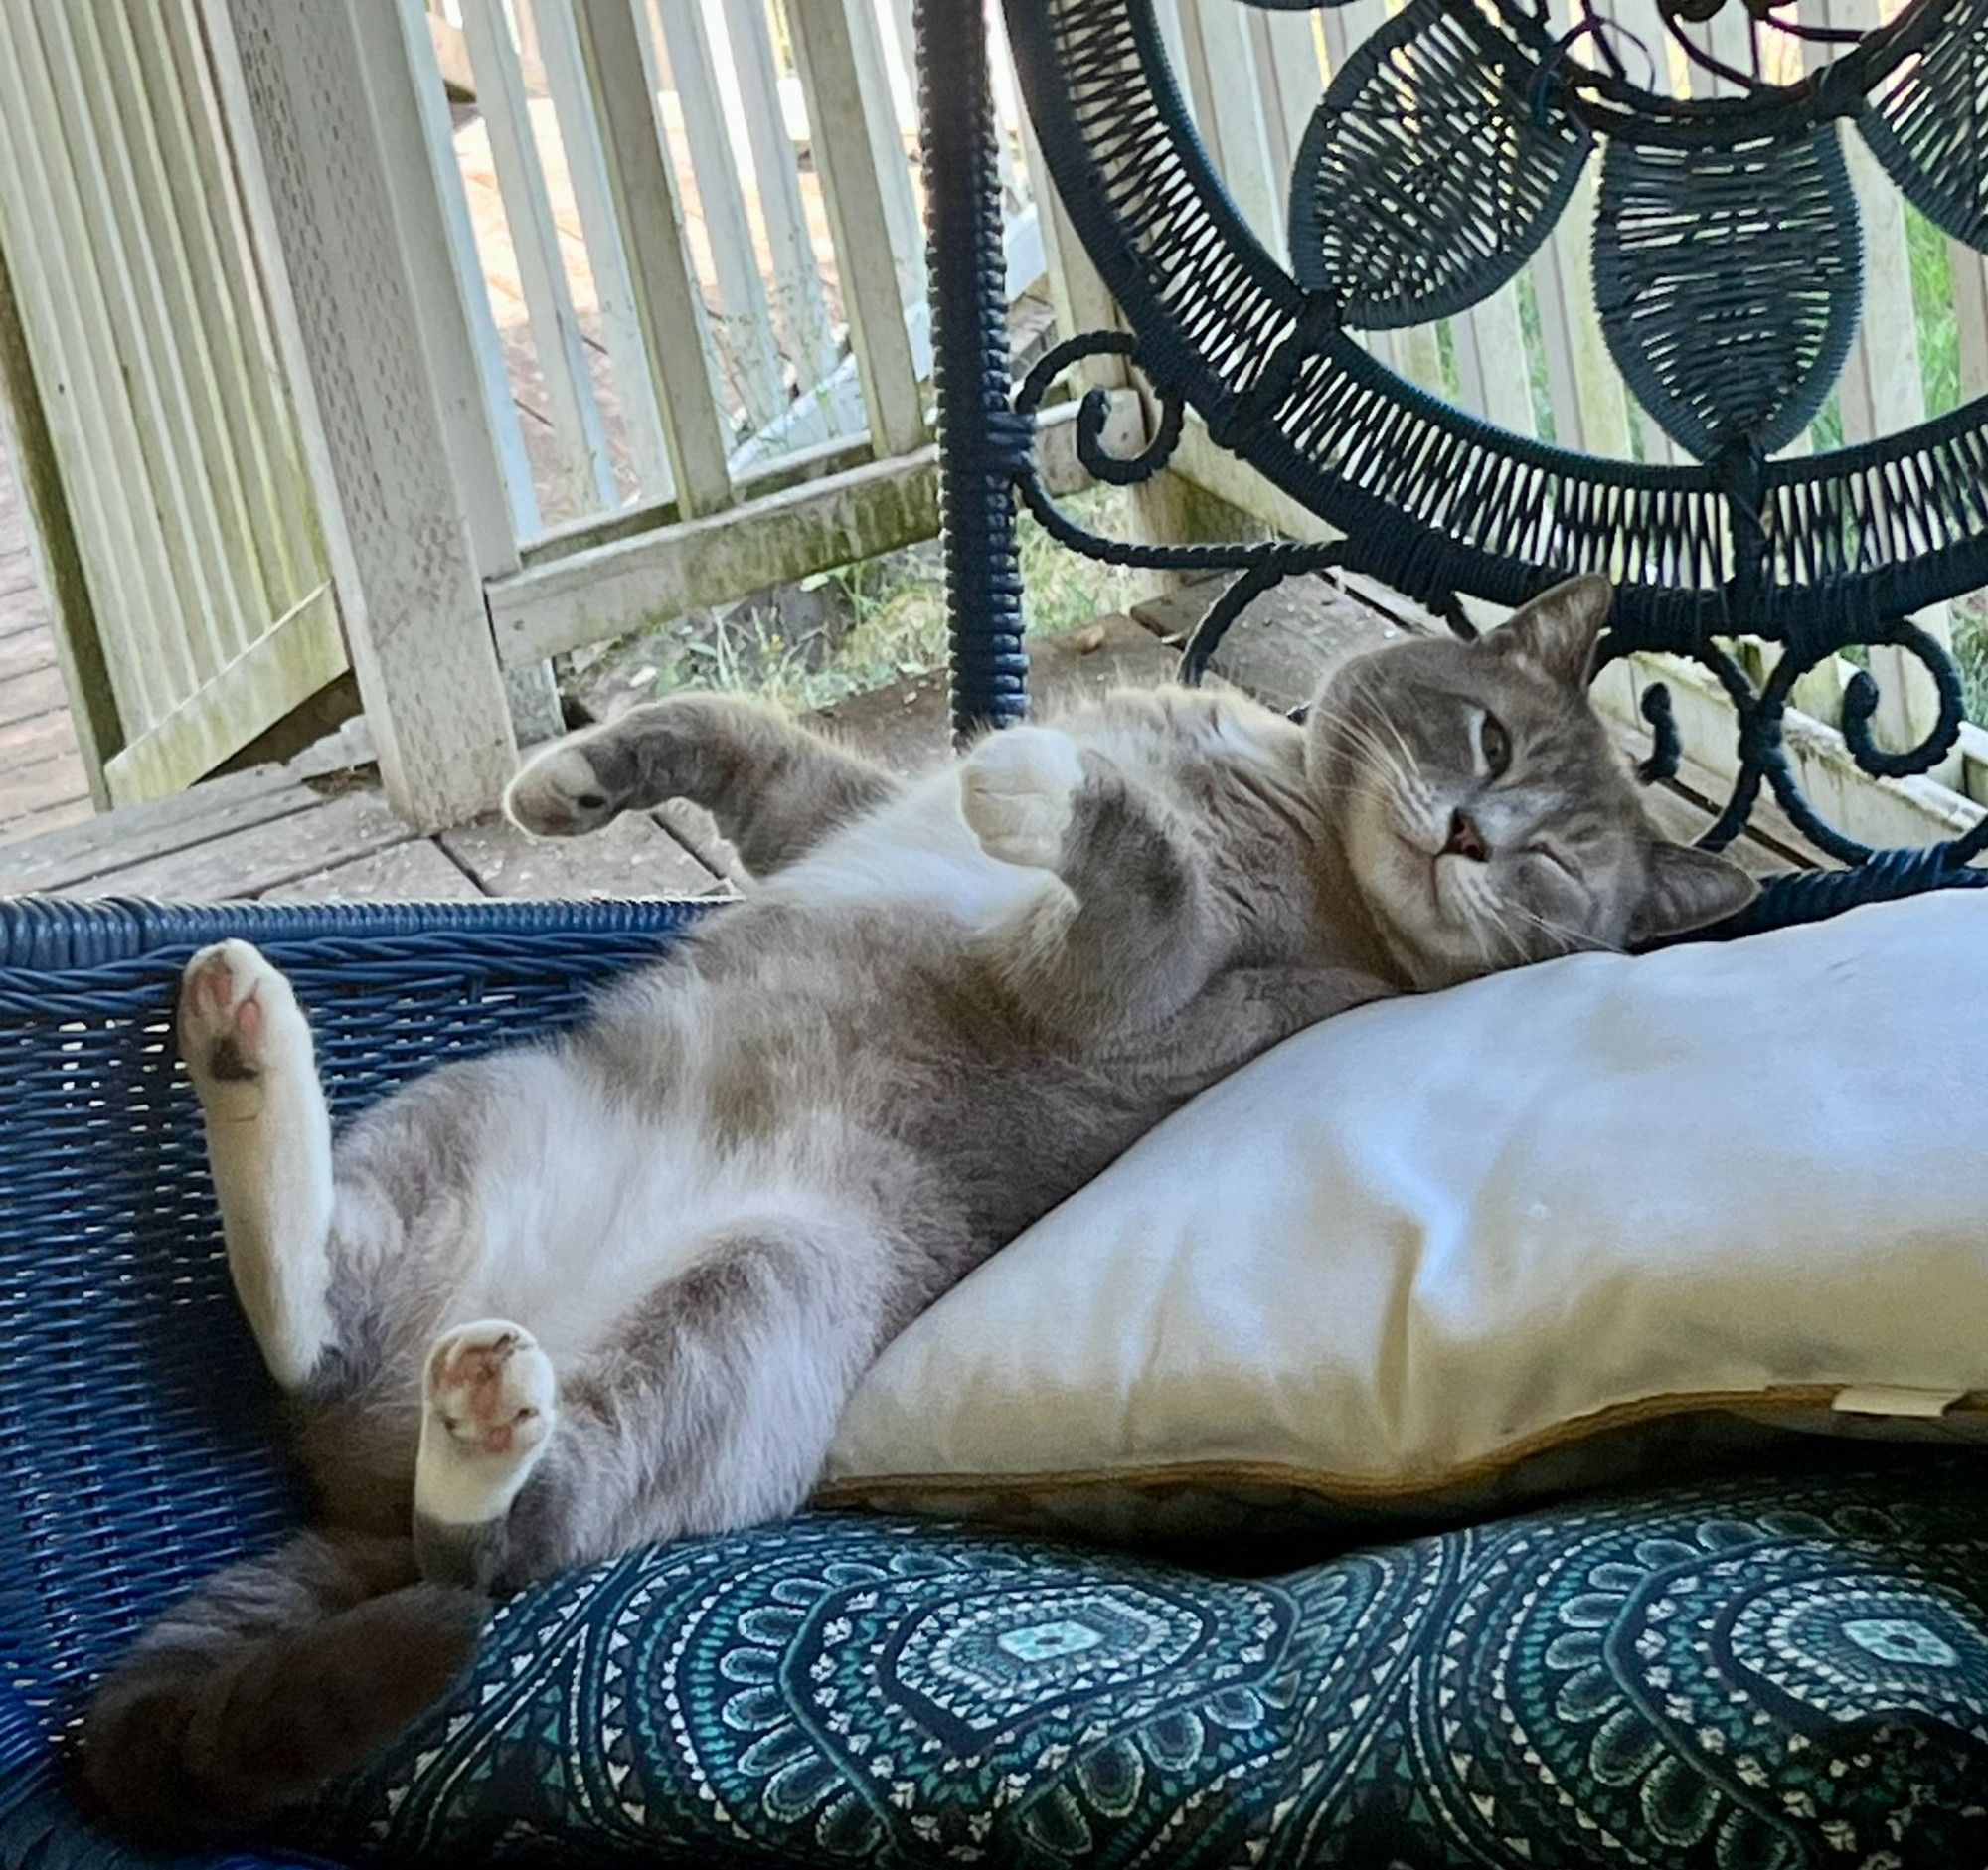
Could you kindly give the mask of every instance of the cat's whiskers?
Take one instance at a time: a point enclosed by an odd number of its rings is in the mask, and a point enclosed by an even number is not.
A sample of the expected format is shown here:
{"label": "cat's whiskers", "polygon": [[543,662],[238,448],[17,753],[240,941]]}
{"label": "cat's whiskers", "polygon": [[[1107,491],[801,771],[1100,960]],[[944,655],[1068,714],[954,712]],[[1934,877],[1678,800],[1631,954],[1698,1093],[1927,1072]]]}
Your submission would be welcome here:
{"label": "cat's whiskers", "polygon": [[1604,941],[1590,932],[1582,931],[1531,910],[1522,904],[1507,902],[1502,907],[1504,912],[1523,919],[1547,934],[1567,943],[1570,952],[1588,951],[1621,952],[1619,945]]}
{"label": "cat's whiskers", "polygon": [[[1369,711],[1358,715],[1342,709],[1330,717],[1357,750],[1364,754],[1374,766],[1393,781],[1395,814],[1405,833],[1412,834],[1434,823],[1438,815],[1433,789],[1419,770],[1419,764],[1396,727],[1385,716]],[[1388,729],[1400,750],[1399,754],[1384,743],[1375,729],[1376,722]]]}

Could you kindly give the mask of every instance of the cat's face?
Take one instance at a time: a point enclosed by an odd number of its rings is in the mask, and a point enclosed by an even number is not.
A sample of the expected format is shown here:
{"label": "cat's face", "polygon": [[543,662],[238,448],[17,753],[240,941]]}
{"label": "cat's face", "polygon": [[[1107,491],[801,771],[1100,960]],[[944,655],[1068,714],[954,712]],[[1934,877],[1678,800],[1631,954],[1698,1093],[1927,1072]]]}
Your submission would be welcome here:
{"label": "cat's face", "polygon": [[1307,771],[1334,823],[1364,905],[1395,959],[1415,985],[1430,987],[1578,949],[1630,947],[1719,920],[1745,906],[1756,886],[1727,861],[1669,843],[1655,834],[1612,739],[1587,701],[1587,679],[1612,596],[1606,581],[1587,577],[1551,591],[1478,644],[1432,639],[1398,645],[1350,663],[1336,675],[1311,713]]}

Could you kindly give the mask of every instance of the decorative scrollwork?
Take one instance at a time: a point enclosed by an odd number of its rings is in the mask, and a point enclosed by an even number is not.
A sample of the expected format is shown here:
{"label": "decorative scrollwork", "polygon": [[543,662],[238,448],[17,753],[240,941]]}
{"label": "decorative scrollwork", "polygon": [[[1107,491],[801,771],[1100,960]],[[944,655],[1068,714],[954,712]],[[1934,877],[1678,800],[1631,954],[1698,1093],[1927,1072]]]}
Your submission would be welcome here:
{"label": "decorative scrollwork", "polygon": [[[1168,545],[1110,539],[1082,525],[1056,504],[1032,455],[1016,476],[1025,508],[1060,545],[1116,568],[1210,574],[1231,571],[1241,574],[1223,593],[1193,631],[1182,652],[1178,678],[1191,686],[1201,681],[1230,626],[1254,598],[1293,576],[1327,569],[1341,562],[1339,542],[1304,543],[1276,541]],[[1104,426],[1110,399],[1101,390],[1087,390],[1078,407],[1077,444],[1080,462],[1092,476],[1122,487],[1147,481],[1167,466],[1179,442],[1186,414],[1181,399],[1156,386],[1161,415],[1154,436],[1136,456],[1113,456],[1105,446]],[[1121,331],[1079,334],[1052,348],[1031,370],[1014,399],[1015,414],[1033,424],[1051,387],[1065,372],[1089,359],[1109,355],[1139,369],[1138,340]]]}
{"label": "decorative scrollwork", "polygon": [[[1798,683],[1837,653],[1828,645],[1783,653],[1763,682],[1756,684],[1739,658],[1720,642],[1708,641],[1690,656],[1714,675],[1735,712],[1739,765],[1725,807],[1700,842],[1708,849],[1725,849],[1746,829],[1763,789],[1806,840],[1821,853],[1852,869],[1884,865],[1897,856],[1848,836],[1819,813],[1803,791],[1787,743],[1788,718]],[[1902,618],[1871,640],[1905,651],[1924,668],[1939,698],[1937,720],[1914,747],[1896,753],[1879,746],[1871,729],[1882,699],[1878,682],[1868,670],[1858,669],[1845,687],[1842,733],[1857,767],[1875,777],[1900,778],[1928,773],[1951,753],[1961,733],[1963,697],[1959,674],[1949,652],[1917,625]],[[1640,710],[1654,732],[1653,752],[1637,770],[1646,783],[1676,777],[1682,750],[1669,688],[1658,682],[1644,691]],[[1935,870],[1959,868],[1988,848],[1988,818],[1975,830],[1921,853]],[[1633,645],[1612,639],[1604,650],[1603,666],[1633,653]]]}
{"label": "decorative scrollwork", "polygon": [[[1665,95],[1671,37],[1703,33],[1723,0],[1660,0],[1637,41],[1601,0],[1409,5],[1341,58],[1292,182],[1293,262],[1270,254],[1235,211],[1199,144],[1146,0],[1009,0],[1009,28],[1046,155],[1075,225],[1136,334],[1098,333],[1058,348],[1025,384],[1016,412],[1033,416],[1054,377],[1082,358],[1108,354],[1145,368],[1159,392],[1160,432],[1125,460],[1105,446],[1106,399],[1086,396],[1078,413],[1078,454],[1100,479],[1136,485],[1173,458],[1185,404],[1222,445],[1344,535],[1337,545],[1143,546],[1098,538],[1056,507],[1033,466],[1020,476],[1023,499],[1056,538],[1116,565],[1237,574],[1191,637],[1181,673],[1194,680],[1249,599],[1292,573],[1342,563],[1437,609],[1467,636],[1459,595],[1509,607],[1571,571],[1607,572],[1620,592],[1608,654],[1676,655],[1709,672],[1733,711],[1737,777],[1705,843],[1729,845],[1768,796],[1817,848],[1863,881],[1774,886],[1755,924],[1939,883],[1988,882],[1988,826],[1920,852],[1876,851],[1827,821],[1800,792],[1808,756],[1793,712],[1796,683],[1843,651],[1876,643],[1927,672],[1939,708],[1908,749],[1879,744],[1877,677],[1860,671],[1847,683],[1836,760],[1889,782],[1934,770],[1962,730],[1960,677],[1943,647],[1904,617],[1988,583],[1988,397],[1899,434],[1792,458],[1782,447],[1814,415],[1841,367],[1862,287],[1860,217],[1839,144],[1861,133],[1901,189],[1958,239],[1988,238],[1988,178],[1973,108],[1988,62],[1988,0],[1909,0],[1869,31],[1823,33],[1823,56],[1729,73],[1731,95]],[[1550,221],[1564,183],[1601,150],[1595,296],[1608,341],[1643,406],[1692,460],[1605,460],[1500,427],[1402,378],[1354,329],[1421,322],[1472,301],[1509,274]],[[1639,772],[1650,783],[1677,775],[1683,743],[1672,691],[1646,682],[1640,705],[1654,739]],[[1788,0],[1744,0],[1756,24],[1809,36]],[[1760,673],[1740,638],[1773,659]]]}
{"label": "decorative scrollwork", "polygon": [[1858,670],[1847,685],[1843,706],[1842,732],[1861,769],[1878,776],[1905,777],[1926,773],[1949,755],[1957,743],[1964,720],[1964,693],[1959,671],[1949,651],[1919,627],[1905,619],[1894,623],[1881,640],[1909,652],[1923,667],[1935,686],[1940,707],[1936,723],[1919,746],[1894,755],[1877,746],[1869,731],[1880,702],[1878,683],[1867,670]]}
{"label": "decorative scrollwork", "polygon": [[[1825,638],[1784,650],[1763,683],[1756,684],[1737,655],[1715,638],[1685,652],[1715,677],[1735,712],[1740,761],[1725,807],[1700,841],[1707,849],[1725,849],[1743,833],[1764,790],[1815,849],[1849,867],[1896,868],[1901,857],[1850,837],[1819,815],[1801,789],[1786,741],[1787,718],[1797,684],[1844,646]],[[1331,569],[1344,561],[1343,544],[1276,541],[1160,545],[1106,538],[1075,519],[1057,503],[1032,455],[1016,475],[1021,496],[1030,513],[1065,547],[1118,568],[1238,574],[1209,607],[1183,647],[1177,678],[1191,686],[1202,681],[1229,629],[1256,598],[1292,576]],[[1905,618],[1860,639],[1902,650],[1921,664],[1939,697],[1938,718],[1917,745],[1897,753],[1879,745],[1872,731],[1882,698],[1875,676],[1860,668],[1845,686],[1842,733],[1857,766],[1876,777],[1899,778],[1927,773],[1951,753],[1962,729],[1964,696],[1958,669],[1945,646]],[[1159,419],[1154,436],[1133,456],[1111,454],[1105,432],[1111,398],[1102,390],[1086,390],[1079,404],[1076,439],[1080,463],[1096,478],[1120,486],[1142,484],[1168,467],[1181,438],[1185,412],[1181,400],[1156,385]],[[1071,368],[1096,357],[1114,357],[1139,370],[1139,341],[1127,332],[1093,332],[1062,342],[1037,362],[1015,396],[1014,414],[1032,427],[1053,385]],[[1644,688],[1639,709],[1652,731],[1652,751],[1636,769],[1643,783],[1664,783],[1678,776],[1683,747],[1669,687],[1659,681]],[[1910,857],[1939,873],[1965,865],[1988,848],[1988,819],[1975,831]],[[1468,640],[1477,633],[1454,596],[1436,606],[1456,634]],[[1604,645],[1601,668],[1636,652],[1633,637],[1615,632]]]}

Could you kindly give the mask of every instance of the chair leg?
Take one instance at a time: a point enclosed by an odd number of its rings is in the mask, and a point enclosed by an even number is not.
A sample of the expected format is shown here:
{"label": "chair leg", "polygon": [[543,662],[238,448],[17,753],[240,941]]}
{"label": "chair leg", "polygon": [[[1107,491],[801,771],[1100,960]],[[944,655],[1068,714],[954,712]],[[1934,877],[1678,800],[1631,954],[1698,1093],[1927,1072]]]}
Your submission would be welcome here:
{"label": "chair leg", "polygon": [[1011,409],[1003,212],[983,0],[915,0],[914,19],[919,71],[944,560],[951,640],[951,709],[955,739],[1019,720],[1027,713],[1027,665],[1022,643],[1021,581],[1016,535],[1014,474],[1029,456],[1030,428]]}

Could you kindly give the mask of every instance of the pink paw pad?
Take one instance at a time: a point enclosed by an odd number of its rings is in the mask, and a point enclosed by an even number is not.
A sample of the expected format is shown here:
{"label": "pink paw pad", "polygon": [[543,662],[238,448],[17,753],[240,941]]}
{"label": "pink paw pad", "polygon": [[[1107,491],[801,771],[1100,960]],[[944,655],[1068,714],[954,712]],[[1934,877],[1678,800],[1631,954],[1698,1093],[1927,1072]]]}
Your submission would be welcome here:
{"label": "pink paw pad", "polygon": [[217,1081],[249,1080],[259,1075],[263,1045],[268,1029],[268,1011],[262,996],[267,983],[281,980],[262,957],[243,942],[225,942],[196,956],[184,975],[180,1008],[182,1048],[191,1063]]}
{"label": "pink paw pad", "polygon": [[529,1333],[513,1328],[488,1336],[445,1338],[431,1353],[427,1371],[427,1389],[430,1405],[452,1438],[490,1454],[509,1453],[530,1445],[544,1433],[545,1413],[537,1398],[532,1366],[544,1361]]}

